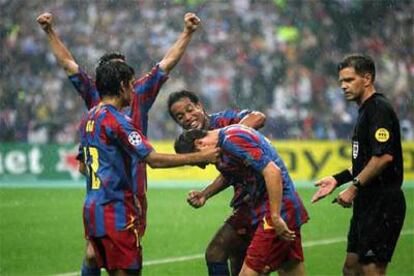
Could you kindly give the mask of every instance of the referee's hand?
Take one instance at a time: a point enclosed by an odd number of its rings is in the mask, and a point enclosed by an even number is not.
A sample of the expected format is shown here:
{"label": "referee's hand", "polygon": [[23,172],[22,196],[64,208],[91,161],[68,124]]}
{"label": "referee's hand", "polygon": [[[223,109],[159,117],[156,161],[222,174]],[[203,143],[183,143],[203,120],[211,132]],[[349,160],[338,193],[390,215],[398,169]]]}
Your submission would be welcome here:
{"label": "referee's hand", "polygon": [[330,176],[323,178],[314,183],[315,187],[319,187],[318,191],[314,194],[311,200],[311,203],[314,203],[325,197],[333,192],[337,185],[337,182],[334,177]]}

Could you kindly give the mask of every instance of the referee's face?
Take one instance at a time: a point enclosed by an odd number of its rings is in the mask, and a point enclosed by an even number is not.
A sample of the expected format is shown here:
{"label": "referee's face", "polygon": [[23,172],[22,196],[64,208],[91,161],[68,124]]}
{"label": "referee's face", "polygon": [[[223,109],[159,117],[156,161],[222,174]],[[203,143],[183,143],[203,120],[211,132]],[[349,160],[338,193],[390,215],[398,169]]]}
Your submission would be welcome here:
{"label": "referee's face", "polygon": [[366,83],[366,78],[356,73],[353,67],[346,67],[339,72],[339,82],[342,90],[343,90],[346,100],[351,101],[355,101],[359,104],[365,91]]}

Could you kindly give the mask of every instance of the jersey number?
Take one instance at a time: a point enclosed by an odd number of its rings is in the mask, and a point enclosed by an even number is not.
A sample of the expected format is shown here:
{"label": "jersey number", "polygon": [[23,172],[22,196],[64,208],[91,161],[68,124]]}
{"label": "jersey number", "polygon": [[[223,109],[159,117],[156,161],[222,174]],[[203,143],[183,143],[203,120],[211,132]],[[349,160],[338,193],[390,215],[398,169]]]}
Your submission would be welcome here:
{"label": "jersey number", "polygon": [[87,165],[88,175],[92,176],[91,177],[91,188],[94,189],[99,189],[101,184],[100,180],[97,176],[97,172],[99,167],[99,158],[98,151],[96,148],[92,147],[87,147],[89,148],[84,147],[83,149],[85,158],[85,160],[88,160],[88,156],[90,156],[91,160],[90,166]]}

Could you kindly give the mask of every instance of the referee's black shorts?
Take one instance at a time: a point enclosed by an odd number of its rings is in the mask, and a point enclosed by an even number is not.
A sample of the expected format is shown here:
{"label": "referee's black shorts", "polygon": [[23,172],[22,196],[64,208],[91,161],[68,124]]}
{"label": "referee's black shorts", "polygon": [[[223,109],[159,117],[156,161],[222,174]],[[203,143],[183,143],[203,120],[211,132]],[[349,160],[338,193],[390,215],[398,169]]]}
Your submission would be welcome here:
{"label": "referee's black shorts", "polygon": [[386,189],[378,193],[368,193],[359,195],[355,198],[353,214],[348,235],[348,240],[347,253],[356,253],[359,257],[360,264],[377,263],[386,263],[390,262],[398,239],[402,228],[405,216],[406,208],[405,198],[401,189]]}

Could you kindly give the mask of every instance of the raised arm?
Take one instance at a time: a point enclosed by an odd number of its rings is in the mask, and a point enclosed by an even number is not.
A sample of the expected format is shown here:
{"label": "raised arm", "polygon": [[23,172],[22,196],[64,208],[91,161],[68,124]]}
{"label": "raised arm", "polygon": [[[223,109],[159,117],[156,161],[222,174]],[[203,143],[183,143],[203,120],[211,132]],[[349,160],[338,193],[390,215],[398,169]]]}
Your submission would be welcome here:
{"label": "raised arm", "polygon": [[65,71],[68,76],[74,75],[79,72],[79,68],[71,53],[70,52],[63,43],[55,32],[53,25],[53,19],[54,19],[52,14],[48,12],[38,15],[37,21],[42,29],[44,30],[47,36],[49,45],[50,45],[51,49],[59,64]]}
{"label": "raised arm", "polygon": [[194,13],[186,13],[184,17],[184,21],[185,25],[184,29],[176,41],[173,45],[167,52],[159,64],[160,68],[164,70],[165,72],[169,73],[175,66],[181,58],[185,51],[188,45],[191,40],[193,34],[199,26],[201,21]]}

